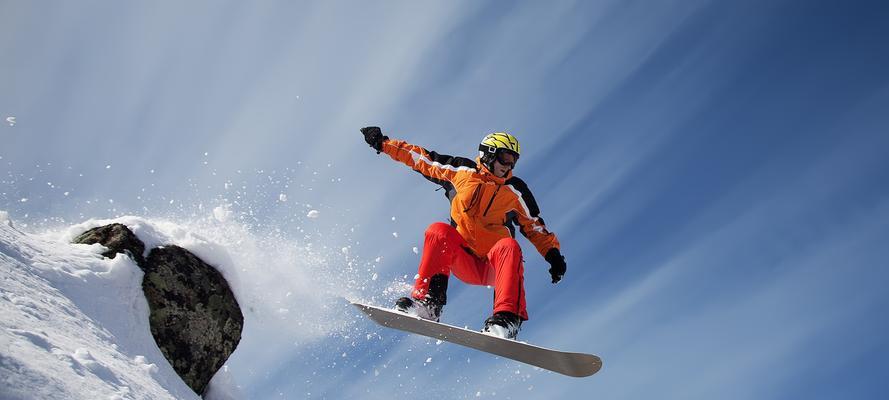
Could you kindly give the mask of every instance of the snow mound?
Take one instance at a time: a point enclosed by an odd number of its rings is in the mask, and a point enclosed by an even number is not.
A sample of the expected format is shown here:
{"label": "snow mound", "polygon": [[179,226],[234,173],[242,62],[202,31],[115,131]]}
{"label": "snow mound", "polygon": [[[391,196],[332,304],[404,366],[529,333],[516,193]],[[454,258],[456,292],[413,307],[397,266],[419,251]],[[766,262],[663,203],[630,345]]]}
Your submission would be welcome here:
{"label": "snow mound", "polygon": [[198,399],[197,395],[181,380],[154,343],[148,324],[148,306],[141,287],[143,273],[131,258],[120,255],[111,260],[100,255],[107,250],[101,245],[71,244],[72,239],[89,229],[115,223],[126,225],[146,246],[146,254],[157,246],[172,245],[183,247],[217,269],[226,278],[244,314],[244,328],[239,346],[211,382],[205,397],[210,400],[245,398],[239,380],[252,379],[253,371],[277,371],[283,363],[293,362],[297,348],[316,350],[311,345],[335,336],[346,337],[354,334],[354,319],[344,298],[356,298],[368,280],[355,275],[360,262],[347,245],[327,246],[253,228],[232,218],[220,218],[216,209],[199,219],[171,221],[130,216],[104,220],[96,219],[42,233],[28,233],[18,230],[5,214],[0,214],[0,287],[0,371],[0,399],[36,398],[59,399]]}
{"label": "snow mound", "polygon": [[176,374],[155,344],[148,327],[148,307],[141,290],[142,272],[129,257],[103,258],[101,245],[76,245],[51,240],[19,231],[4,222],[0,227],[0,270],[5,279],[0,280],[0,341],[4,350],[0,358],[0,374],[3,378],[0,395],[4,399],[31,398],[54,399],[200,399]]}

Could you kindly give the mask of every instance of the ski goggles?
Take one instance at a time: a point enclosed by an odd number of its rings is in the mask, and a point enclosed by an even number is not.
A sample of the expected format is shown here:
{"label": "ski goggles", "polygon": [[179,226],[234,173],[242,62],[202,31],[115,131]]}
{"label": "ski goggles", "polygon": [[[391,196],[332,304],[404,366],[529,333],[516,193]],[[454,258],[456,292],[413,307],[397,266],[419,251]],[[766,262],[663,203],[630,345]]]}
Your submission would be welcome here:
{"label": "ski goggles", "polygon": [[497,154],[495,158],[498,163],[502,165],[511,169],[514,168],[517,161],[517,157],[514,157],[514,160],[512,161],[505,160],[504,157],[505,153],[501,152],[500,154]]}

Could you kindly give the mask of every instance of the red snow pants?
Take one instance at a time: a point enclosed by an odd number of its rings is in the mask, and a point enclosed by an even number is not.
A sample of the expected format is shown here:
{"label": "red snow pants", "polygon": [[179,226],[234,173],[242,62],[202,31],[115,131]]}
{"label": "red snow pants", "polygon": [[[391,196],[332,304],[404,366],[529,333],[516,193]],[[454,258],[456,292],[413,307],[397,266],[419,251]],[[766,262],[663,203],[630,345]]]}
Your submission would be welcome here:
{"label": "red snow pants", "polygon": [[528,320],[523,283],[524,271],[521,248],[514,238],[502,238],[490,250],[484,259],[469,252],[467,243],[454,227],[444,223],[438,222],[429,226],[425,233],[424,246],[417,277],[412,294],[412,298],[423,299],[428,293],[431,279],[434,275],[441,274],[448,276],[452,274],[467,284],[493,286],[495,291],[493,312],[507,311],[516,314],[524,320]]}

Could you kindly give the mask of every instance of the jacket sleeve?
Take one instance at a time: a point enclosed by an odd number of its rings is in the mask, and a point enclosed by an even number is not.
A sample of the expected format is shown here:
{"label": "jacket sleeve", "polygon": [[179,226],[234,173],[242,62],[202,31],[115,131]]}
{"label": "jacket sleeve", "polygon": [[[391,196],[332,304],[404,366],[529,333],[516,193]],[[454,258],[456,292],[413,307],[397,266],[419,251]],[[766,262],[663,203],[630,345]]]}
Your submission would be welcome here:
{"label": "jacket sleeve", "polygon": [[560,249],[560,244],[555,234],[549,231],[546,227],[544,221],[540,216],[540,210],[531,192],[525,183],[521,180],[515,177],[506,182],[507,186],[511,189],[516,196],[516,208],[515,218],[519,225],[520,231],[535,247],[542,256],[545,256],[548,251],[553,248]]}
{"label": "jacket sleeve", "polygon": [[475,162],[468,159],[439,154],[400,140],[390,139],[383,142],[382,151],[388,155],[394,160],[403,163],[424,176],[431,181],[441,184],[452,181],[458,171],[475,169]]}

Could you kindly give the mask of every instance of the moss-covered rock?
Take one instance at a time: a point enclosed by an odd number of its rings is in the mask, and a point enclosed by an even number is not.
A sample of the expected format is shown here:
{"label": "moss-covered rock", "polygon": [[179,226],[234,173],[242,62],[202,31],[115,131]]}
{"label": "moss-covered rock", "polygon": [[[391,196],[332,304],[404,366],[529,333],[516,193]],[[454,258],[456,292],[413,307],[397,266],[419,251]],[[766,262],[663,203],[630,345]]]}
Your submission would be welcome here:
{"label": "moss-covered rock", "polygon": [[119,253],[129,254],[144,272],[142,287],[150,309],[149,320],[151,332],[159,348],[182,379],[198,394],[203,394],[213,376],[233,352],[240,341],[243,324],[243,316],[234,295],[225,279],[217,270],[186,250],[176,246],[168,246],[152,249],[147,258],[143,257],[145,246],[124,224],[112,224],[90,230],[76,237],[73,243],[90,244],[98,243],[110,249],[103,256],[113,258]]}
{"label": "moss-covered rock", "polygon": [[98,243],[109,249],[103,255],[109,258],[115,258],[118,253],[127,254],[142,268],[145,260],[143,255],[145,250],[144,243],[123,224],[116,223],[91,229],[76,237],[72,242],[79,244],[94,244]]}
{"label": "moss-covered rock", "polygon": [[154,248],[147,257],[143,288],[151,310],[149,318],[152,333],[159,347],[175,370],[196,393],[203,393],[212,377],[234,351],[240,339],[243,326],[243,316],[229,285],[218,271],[185,249],[175,246]]}

